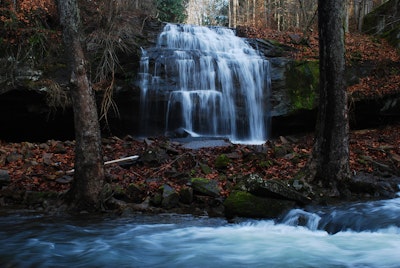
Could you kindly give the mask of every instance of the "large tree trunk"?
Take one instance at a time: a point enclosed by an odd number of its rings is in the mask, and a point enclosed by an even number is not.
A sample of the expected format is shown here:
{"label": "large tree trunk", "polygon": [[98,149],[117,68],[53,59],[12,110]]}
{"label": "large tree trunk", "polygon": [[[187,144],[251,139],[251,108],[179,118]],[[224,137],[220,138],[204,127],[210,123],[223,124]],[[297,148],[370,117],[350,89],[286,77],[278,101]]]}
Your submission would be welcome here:
{"label": "large tree trunk", "polygon": [[100,130],[96,105],[94,94],[87,76],[85,55],[81,44],[80,37],[79,12],[78,5],[76,0],[60,0],[58,4],[59,5],[60,17],[63,28],[63,36],[65,45],[70,59],[70,63],[72,71],[71,80],[71,92],[73,104],[75,133],[76,144],[75,151],[75,167],[74,180],[70,192],[70,196],[73,208],[81,210],[87,210],[91,211],[98,210],[101,204],[101,193],[104,182],[104,168],[102,152]]}
{"label": "large tree trunk", "polygon": [[351,175],[349,165],[349,130],[347,100],[347,95],[344,74],[345,68],[344,29],[345,1],[329,0],[318,0],[319,28],[320,66],[319,108],[316,129],[316,136],[310,168],[312,172],[312,179],[315,182],[322,182],[325,187],[330,187],[333,191],[332,195],[339,195],[338,185],[349,179]]}

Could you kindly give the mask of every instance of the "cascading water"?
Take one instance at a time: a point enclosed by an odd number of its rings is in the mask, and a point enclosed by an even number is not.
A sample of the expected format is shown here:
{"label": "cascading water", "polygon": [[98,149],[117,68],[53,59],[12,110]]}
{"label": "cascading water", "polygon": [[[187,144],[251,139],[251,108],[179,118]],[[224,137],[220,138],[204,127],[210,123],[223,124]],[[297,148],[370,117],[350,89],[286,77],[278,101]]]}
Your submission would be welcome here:
{"label": "cascading water", "polygon": [[[153,135],[159,132],[170,133],[182,128],[193,135],[211,137],[226,137],[235,142],[256,144],[265,142],[268,137],[268,94],[270,86],[269,69],[269,62],[242,39],[236,36],[232,30],[224,28],[209,28],[200,26],[167,24],[158,39],[157,47],[143,51],[140,75],[142,125],[143,135]],[[160,116],[163,120],[157,121]]]}

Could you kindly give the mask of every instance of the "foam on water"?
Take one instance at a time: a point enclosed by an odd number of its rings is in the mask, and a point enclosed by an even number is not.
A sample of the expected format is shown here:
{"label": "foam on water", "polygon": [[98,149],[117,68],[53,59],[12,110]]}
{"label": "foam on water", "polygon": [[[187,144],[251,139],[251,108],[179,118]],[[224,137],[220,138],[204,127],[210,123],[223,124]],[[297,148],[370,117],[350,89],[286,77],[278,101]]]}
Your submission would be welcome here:
{"label": "foam on water", "polygon": [[[0,240],[3,245],[0,249],[0,264],[7,267],[177,267],[399,267],[400,259],[400,228],[396,215],[400,208],[399,198],[385,201],[370,202],[337,207],[318,209],[314,211],[292,210],[281,224],[271,220],[245,220],[236,224],[229,224],[224,219],[212,218],[198,218],[186,215],[177,215],[137,216],[129,218],[111,219],[89,219],[82,220],[60,218],[4,216],[0,220]],[[359,231],[349,228],[337,232],[333,234],[321,228],[321,223],[327,215],[333,219],[338,215],[342,215],[346,210],[348,218],[360,217],[370,224],[370,228]],[[379,219],[367,217],[375,213],[379,214]]]}

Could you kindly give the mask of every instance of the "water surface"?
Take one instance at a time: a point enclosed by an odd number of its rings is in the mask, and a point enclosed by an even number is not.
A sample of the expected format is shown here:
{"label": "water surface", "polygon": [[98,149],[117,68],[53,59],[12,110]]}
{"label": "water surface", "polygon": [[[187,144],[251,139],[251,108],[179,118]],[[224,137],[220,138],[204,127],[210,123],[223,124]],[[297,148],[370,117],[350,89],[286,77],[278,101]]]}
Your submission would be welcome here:
{"label": "water surface", "polygon": [[362,203],[326,208],[309,208],[305,210],[293,210],[279,221],[242,219],[239,223],[232,224],[221,218],[211,218],[169,214],[153,216],[138,215],[126,218],[92,218],[85,216],[78,218],[56,218],[33,214],[3,215],[0,219],[0,261],[1,267],[400,267],[400,198],[391,200]]}

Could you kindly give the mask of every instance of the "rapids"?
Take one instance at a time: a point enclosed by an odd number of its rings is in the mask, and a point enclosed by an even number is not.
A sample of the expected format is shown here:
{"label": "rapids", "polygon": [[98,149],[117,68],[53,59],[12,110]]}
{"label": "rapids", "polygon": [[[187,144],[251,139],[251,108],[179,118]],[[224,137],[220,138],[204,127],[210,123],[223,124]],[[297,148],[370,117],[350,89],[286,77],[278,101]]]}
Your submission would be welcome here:
{"label": "rapids", "polygon": [[134,215],[123,218],[93,218],[86,216],[79,218],[57,218],[28,213],[12,214],[2,213],[0,219],[0,263],[2,267],[394,267],[400,267],[400,202],[400,198],[389,200],[349,204],[333,207],[311,207],[304,210],[296,209],[276,220],[257,220],[241,219],[236,223],[229,223],[224,219],[171,214],[153,215]]}

